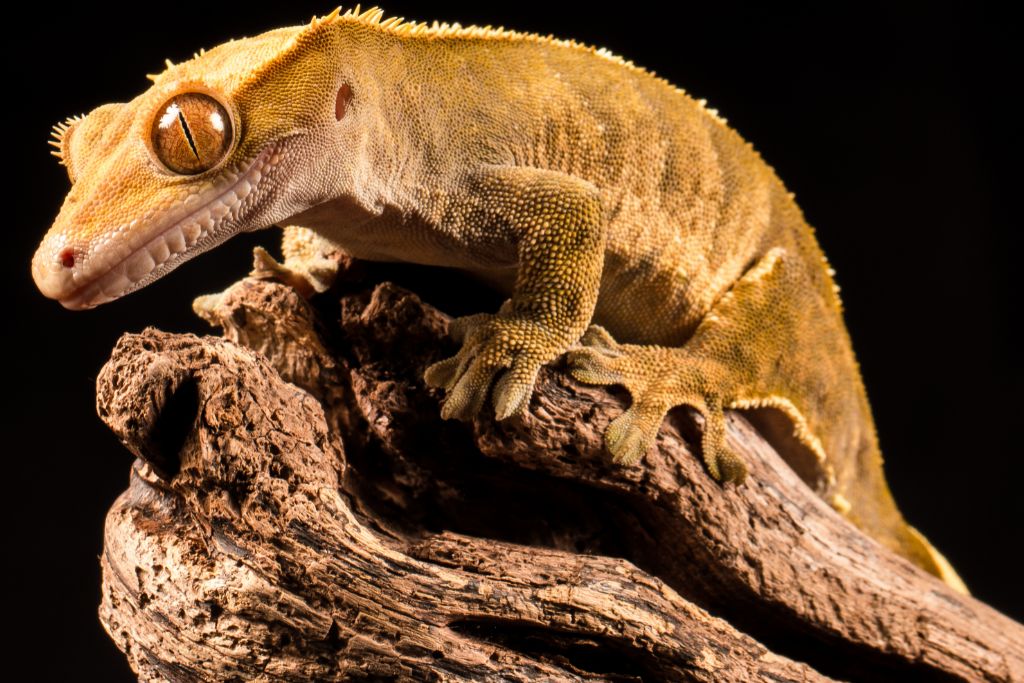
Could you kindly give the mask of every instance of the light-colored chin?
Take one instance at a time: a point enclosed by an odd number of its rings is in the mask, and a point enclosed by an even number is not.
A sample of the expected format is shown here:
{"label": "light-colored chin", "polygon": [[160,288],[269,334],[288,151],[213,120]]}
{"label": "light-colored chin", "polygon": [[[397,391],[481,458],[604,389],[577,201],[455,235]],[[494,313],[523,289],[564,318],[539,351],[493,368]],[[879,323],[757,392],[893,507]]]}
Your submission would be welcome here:
{"label": "light-colored chin", "polygon": [[252,228],[243,224],[258,203],[268,177],[283,158],[280,146],[274,145],[265,149],[246,167],[237,172],[225,171],[218,185],[193,195],[169,210],[112,230],[103,244],[92,249],[80,272],[62,273],[52,268],[46,271],[33,268],[37,283],[44,294],[59,288],[39,280],[48,277],[61,280],[60,293],[53,297],[67,309],[78,310],[92,308],[130,293],[158,279],[186,261],[214,247],[241,231]]}

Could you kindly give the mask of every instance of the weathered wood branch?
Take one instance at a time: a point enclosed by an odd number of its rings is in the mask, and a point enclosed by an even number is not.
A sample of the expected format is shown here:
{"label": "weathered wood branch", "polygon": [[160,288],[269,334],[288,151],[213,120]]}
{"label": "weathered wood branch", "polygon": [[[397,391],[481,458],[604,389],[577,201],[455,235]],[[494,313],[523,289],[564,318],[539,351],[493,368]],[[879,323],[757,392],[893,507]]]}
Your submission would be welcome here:
{"label": "weathered wood branch", "polygon": [[512,680],[825,680],[825,677],[1024,681],[1024,628],[976,600],[958,595],[865,537],[820,501],[740,415],[730,418],[730,444],[751,463],[747,484],[723,487],[711,480],[686,445],[694,436],[693,420],[681,412],[662,429],[658,449],[633,469],[612,465],[599,436],[624,405],[620,396],[577,384],[556,368],[544,372],[528,416],[499,424],[485,417],[470,425],[440,421],[438,394],[423,387],[422,368],[454,350],[444,336],[446,319],[412,294],[388,284],[342,296],[340,309],[318,313],[283,285],[249,279],[199,306],[229,340],[147,332],[123,337],[98,381],[100,415],[137,457],[130,484],[107,517],[101,620],[143,680],[505,679]]}

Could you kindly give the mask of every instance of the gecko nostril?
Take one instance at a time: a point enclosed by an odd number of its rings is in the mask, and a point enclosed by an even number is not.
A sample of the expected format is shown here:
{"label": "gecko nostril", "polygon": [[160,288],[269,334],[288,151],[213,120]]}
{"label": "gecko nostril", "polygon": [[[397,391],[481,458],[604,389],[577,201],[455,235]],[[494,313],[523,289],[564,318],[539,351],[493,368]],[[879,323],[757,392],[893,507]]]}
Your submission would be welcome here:
{"label": "gecko nostril", "polygon": [[75,263],[75,258],[74,251],[71,247],[62,249],[58,256],[60,262],[63,267],[70,269],[74,267]]}

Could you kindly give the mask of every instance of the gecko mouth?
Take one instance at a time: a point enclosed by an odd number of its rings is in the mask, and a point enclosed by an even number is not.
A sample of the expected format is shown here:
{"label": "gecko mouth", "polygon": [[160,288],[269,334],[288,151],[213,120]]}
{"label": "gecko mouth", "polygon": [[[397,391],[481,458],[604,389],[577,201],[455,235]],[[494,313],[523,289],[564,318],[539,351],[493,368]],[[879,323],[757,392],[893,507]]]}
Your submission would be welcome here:
{"label": "gecko mouth", "polygon": [[[74,310],[88,309],[121,297],[145,286],[166,274],[187,260],[220,244],[238,232],[238,223],[256,207],[260,199],[259,189],[283,157],[279,144],[265,149],[247,166],[237,171],[224,171],[221,182],[215,187],[190,195],[162,216],[151,222],[152,213],[110,230],[103,241],[92,244],[81,257],[67,249],[58,249],[59,245],[51,245],[46,256],[37,253],[35,261],[49,261],[45,266],[33,262],[33,275],[43,293],[58,300],[64,307]],[[115,245],[118,236],[123,236],[124,244]]]}

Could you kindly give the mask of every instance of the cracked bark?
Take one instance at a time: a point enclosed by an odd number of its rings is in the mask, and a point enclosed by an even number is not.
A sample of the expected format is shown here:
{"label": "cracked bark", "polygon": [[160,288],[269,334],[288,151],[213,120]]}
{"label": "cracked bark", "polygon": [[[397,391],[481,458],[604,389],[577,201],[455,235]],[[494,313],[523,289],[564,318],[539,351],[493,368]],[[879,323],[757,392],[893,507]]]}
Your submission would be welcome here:
{"label": "cracked bark", "polygon": [[439,420],[439,394],[422,386],[422,368],[455,350],[445,336],[447,317],[397,285],[347,283],[312,306],[282,284],[248,279],[201,303],[202,314],[224,329],[224,339],[147,331],[122,337],[98,381],[99,414],[135,456],[129,487],[107,515],[100,620],[143,681],[304,680],[811,680],[1024,680],[1024,628],[983,604],[955,593],[865,537],[818,499],[741,415],[730,416],[729,442],[751,465],[747,484],[723,487],[712,481],[688,447],[696,433],[692,417],[680,410],[662,427],[658,448],[632,469],[612,465],[601,447],[602,430],[624,407],[623,395],[577,384],[556,366],[543,372],[528,415],[499,424],[485,417],[470,425]]}

